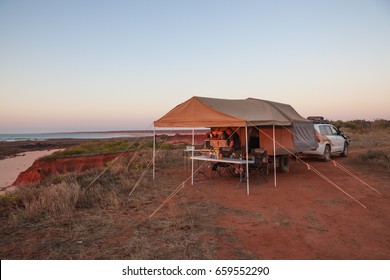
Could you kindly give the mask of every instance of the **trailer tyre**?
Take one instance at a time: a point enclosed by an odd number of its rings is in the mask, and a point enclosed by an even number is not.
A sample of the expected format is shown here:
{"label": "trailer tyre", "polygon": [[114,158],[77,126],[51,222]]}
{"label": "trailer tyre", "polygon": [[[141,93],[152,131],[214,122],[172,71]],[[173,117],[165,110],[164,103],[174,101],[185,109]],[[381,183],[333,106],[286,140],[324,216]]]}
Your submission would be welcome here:
{"label": "trailer tyre", "polygon": [[284,173],[288,173],[289,171],[290,163],[290,159],[288,155],[282,155],[279,160],[279,168],[280,172]]}

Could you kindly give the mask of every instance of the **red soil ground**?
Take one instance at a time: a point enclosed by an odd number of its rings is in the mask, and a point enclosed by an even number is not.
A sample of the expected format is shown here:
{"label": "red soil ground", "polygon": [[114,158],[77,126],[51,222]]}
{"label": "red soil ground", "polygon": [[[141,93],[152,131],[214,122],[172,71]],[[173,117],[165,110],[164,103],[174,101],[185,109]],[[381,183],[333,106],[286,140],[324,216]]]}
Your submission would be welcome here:
{"label": "red soil ground", "polygon": [[363,207],[334,186],[309,170],[306,165],[293,161],[289,173],[277,173],[277,187],[274,186],[273,173],[269,176],[268,181],[253,179],[249,197],[246,193],[246,184],[242,183],[236,188],[238,178],[219,178],[209,179],[199,176],[193,187],[189,185],[182,190],[187,198],[193,201],[202,200],[221,207],[215,223],[237,237],[233,240],[223,238],[219,241],[222,245],[218,253],[218,259],[231,259],[240,258],[236,251],[240,248],[256,259],[390,259],[390,174],[378,171],[357,169],[349,164],[350,160],[334,156],[335,160],[342,164],[364,181],[379,191],[380,195],[329,162],[322,162],[318,159],[308,158],[303,159],[314,167],[366,207]]}

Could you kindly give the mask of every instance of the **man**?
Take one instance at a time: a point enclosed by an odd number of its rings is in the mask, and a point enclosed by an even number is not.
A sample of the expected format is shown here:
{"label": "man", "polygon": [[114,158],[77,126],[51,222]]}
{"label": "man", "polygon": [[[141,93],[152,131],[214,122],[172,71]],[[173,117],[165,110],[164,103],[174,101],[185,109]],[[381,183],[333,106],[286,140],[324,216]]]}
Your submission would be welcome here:
{"label": "man", "polygon": [[239,135],[230,128],[227,128],[226,133],[227,131],[228,137],[228,143],[227,141],[228,146],[233,148],[233,150],[238,151],[236,150],[241,150],[241,146],[240,139]]}

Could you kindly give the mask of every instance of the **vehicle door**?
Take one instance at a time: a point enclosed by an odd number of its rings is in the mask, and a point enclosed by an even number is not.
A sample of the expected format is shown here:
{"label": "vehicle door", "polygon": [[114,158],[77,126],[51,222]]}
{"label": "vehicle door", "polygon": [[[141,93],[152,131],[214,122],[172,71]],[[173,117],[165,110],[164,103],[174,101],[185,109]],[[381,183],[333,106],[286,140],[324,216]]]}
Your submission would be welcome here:
{"label": "vehicle door", "polygon": [[331,141],[331,147],[332,153],[335,152],[342,152],[344,148],[344,144],[345,140],[340,134],[339,130],[335,127],[331,125],[328,125],[328,132],[330,129],[330,135],[329,133],[328,137]]}

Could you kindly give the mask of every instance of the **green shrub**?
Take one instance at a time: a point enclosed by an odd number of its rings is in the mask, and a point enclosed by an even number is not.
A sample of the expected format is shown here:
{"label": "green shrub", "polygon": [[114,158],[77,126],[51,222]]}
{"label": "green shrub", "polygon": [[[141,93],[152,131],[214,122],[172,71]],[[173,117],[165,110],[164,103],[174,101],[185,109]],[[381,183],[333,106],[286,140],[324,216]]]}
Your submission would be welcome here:
{"label": "green shrub", "polygon": [[121,139],[119,140],[112,140],[92,142],[83,144],[65,149],[66,150],[56,152],[49,156],[45,157],[45,159],[51,159],[67,157],[86,155],[94,155],[109,154],[120,153],[131,148],[135,147],[134,143],[132,143],[125,139]]}
{"label": "green shrub", "polygon": [[20,196],[19,198],[18,194],[10,194],[6,193],[1,195],[0,196],[0,217],[6,217],[13,211],[18,207],[20,200]]}

